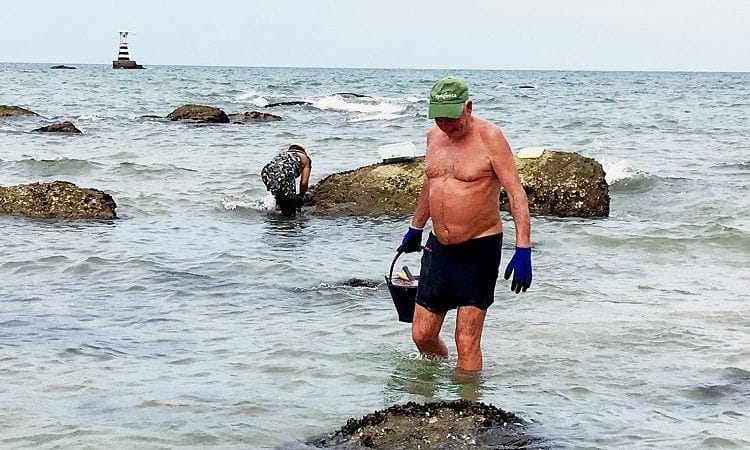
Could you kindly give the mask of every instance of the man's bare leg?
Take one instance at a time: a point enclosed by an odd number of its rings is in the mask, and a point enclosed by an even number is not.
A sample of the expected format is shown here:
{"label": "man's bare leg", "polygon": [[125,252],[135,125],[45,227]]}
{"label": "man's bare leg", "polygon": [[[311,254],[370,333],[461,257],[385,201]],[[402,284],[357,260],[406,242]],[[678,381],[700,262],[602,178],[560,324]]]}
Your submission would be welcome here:
{"label": "man's bare leg", "polygon": [[457,368],[466,371],[478,371],[482,369],[482,362],[481,339],[484,321],[486,315],[486,311],[472,306],[462,306],[458,308],[456,322],[455,339],[458,356]]}
{"label": "man's bare leg", "polygon": [[417,347],[422,355],[448,357],[448,350],[446,345],[439,336],[440,331],[444,321],[445,313],[439,314],[434,313],[426,309],[420,305],[416,303],[414,316],[412,324],[412,338]]}
{"label": "man's bare leg", "polygon": [[454,371],[452,378],[454,383],[459,387],[458,393],[462,399],[472,401],[478,401],[481,388],[481,371],[469,371],[463,370],[457,367]]}

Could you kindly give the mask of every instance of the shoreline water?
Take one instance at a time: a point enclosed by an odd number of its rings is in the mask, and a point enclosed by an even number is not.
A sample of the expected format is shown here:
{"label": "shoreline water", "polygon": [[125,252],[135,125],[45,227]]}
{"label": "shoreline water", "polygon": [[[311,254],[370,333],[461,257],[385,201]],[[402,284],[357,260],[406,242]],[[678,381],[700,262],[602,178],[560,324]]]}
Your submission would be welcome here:
{"label": "shoreline water", "polygon": [[[139,446],[198,446],[268,448],[331,430],[347,420],[400,402],[457,399],[461,388],[452,377],[453,362],[418,361],[406,327],[399,323],[382,279],[408,222],[406,218],[317,218],[303,215],[289,222],[268,215],[261,205],[266,194],[258,173],[267,157],[292,140],[306,142],[315,163],[311,180],[376,162],[378,145],[411,140],[421,149],[427,125],[425,92],[440,70],[251,69],[160,66],[135,73],[86,68],[68,71],[0,64],[0,103],[26,106],[51,118],[70,117],[84,136],[40,136],[25,132],[40,119],[0,120],[0,186],[63,177],[79,185],[102,188],[117,198],[120,220],[113,224],[39,221],[0,216],[0,367],[7,384],[0,392],[0,427],[8,431],[0,441],[7,448],[100,447],[117,440]],[[594,220],[541,217],[532,219],[535,282],[523,298],[510,294],[508,284],[500,280],[484,337],[485,366],[477,397],[533,422],[559,447],[662,448],[750,445],[744,402],[750,392],[746,294],[750,256],[749,133],[749,74],[458,71],[471,81],[476,113],[501,125],[513,148],[540,146],[577,151],[604,164],[612,197],[610,218]],[[234,110],[258,108],[263,100],[309,98],[314,105],[284,108],[281,122],[220,127],[198,127],[138,120],[145,113],[167,113],[184,102],[206,103]],[[364,92],[377,98],[330,102],[333,92]],[[348,287],[344,281],[354,277],[373,282],[375,288]],[[507,241],[512,243],[512,223],[505,216]]]}

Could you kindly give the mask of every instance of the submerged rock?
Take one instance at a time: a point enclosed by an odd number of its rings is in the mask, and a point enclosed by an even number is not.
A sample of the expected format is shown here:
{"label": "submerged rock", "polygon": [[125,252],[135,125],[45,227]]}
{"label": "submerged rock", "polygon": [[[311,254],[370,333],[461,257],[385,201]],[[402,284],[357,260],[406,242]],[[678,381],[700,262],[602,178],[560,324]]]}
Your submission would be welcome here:
{"label": "submerged rock", "polygon": [[264,113],[256,111],[251,112],[237,113],[233,114],[229,114],[228,117],[231,123],[265,122],[279,121],[283,120],[281,116],[268,113]]}
{"label": "submerged rock", "polygon": [[110,195],[99,190],[88,188],[81,188],[72,183],[63,181],[56,181],[49,183],[35,183],[5,187],[0,187],[0,214],[21,215],[34,218],[77,219],[113,219],[117,218],[115,211],[117,205]]}
{"label": "submerged rock", "polygon": [[[424,178],[424,157],[419,157],[408,161],[389,163],[378,163],[350,171],[329,175],[311,188],[311,197],[306,202],[311,213],[329,216],[354,216],[407,215],[413,212]],[[549,215],[565,217],[606,217],[609,213],[609,194],[604,171],[600,164],[592,159],[575,153],[544,150],[538,156],[531,158],[515,158],[523,185],[527,193],[531,215]],[[507,197],[501,192],[501,210],[508,210]]]}
{"label": "submerged rock", "polygon": [[343,427],[331,434],[310,439],[305,444],[318,448],[349,449],[371,448],[376,449],[520,449],[540,448],[543,444],[542,440],[527,433],[522,419],[497,407],[479,402],[460,400],[421,404],[410,402],[403,405],[397,405],[367,415],[358,420],[351,417]]}
{"label": "submerged rock", "polygon": [[353,287],[376,288],[382,283],[378,280],[367,280],[358,278],[350,278],[344,281],[343,284],[344,286]]}
{"label": "submerged rock", "polygon": [[52,124],[45,126],[32,130],[34,132],[51,132],[58,133],[79,134],[83,134],[72,122],[66,121]]}
{"label": "submerged rock", "polygon": [[21,107],[10,105],[0,105],[0,117],[26,116],[37,116],[38,114],[34,112]]}
{"label": "submerged rock", "polygon": [[189,121],[199,123],[229,123],[229,119],[225,112],[218,108],[210,106],[190,104],[186,104],[179,107],[166,116],[173,121],[179,120],[184,121]]}

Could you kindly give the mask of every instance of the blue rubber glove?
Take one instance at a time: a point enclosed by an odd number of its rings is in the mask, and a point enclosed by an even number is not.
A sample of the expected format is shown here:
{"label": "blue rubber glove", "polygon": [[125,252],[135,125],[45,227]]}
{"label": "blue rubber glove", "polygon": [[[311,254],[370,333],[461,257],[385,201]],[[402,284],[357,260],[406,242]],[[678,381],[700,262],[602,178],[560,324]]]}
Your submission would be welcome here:
{"label": "blue rubber glove", "polygon": [[421,243],[423,230],[415,228],[410,226],[402,241],[402,244],[398,247],[397,251],[400,252],[408,253],[420,251],[422,248]]}
{"label": "blue rubber glove", "polygon": [[509,279],[512,272],[513,274],[513,279],[511,285],[511,291],[515,291],[518,295],[521,291],[525,292],[530,286],[532,282],[531,249],[532,248],[516,247],[514,254],[507,266],[504,275],[505,280]]}

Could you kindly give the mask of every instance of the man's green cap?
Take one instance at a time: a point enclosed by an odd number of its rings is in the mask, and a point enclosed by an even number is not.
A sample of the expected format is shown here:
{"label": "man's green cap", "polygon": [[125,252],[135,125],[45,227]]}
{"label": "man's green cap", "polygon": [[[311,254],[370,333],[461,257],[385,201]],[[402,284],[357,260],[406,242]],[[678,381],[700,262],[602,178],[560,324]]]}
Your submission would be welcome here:
{"label": "man's green cap", "polygon": [[468,87],[464,78],[450,76],[439,80],[432,87],[429,98],[429,104],[428,117],[431,119],[443,117],[452,118],[456,118],[460,116],[464,107],[464,103],[469,99]]}

